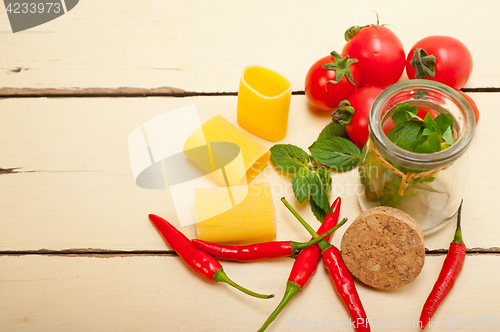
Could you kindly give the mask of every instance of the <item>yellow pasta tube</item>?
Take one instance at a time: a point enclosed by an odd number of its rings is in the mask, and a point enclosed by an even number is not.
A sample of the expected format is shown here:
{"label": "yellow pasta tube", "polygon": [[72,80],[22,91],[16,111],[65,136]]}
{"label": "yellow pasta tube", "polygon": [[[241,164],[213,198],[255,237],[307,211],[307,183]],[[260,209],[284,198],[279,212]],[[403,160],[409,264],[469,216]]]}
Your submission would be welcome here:
{"label": "yellow pasta tube", "polygon": [[[275,213],[269,183],[261,183],[235,187],[198,188],[194,190],[195,212],[197,224],[198,239],[215,243],[236,244],[242,244],[255,243],[274,240],[276,235]],[[241,202],[237,205],[233,204],[234,200]]]}
{"label": "yellow pasta tube", "polygon": [[291,84],[289,80],[272,70],[258,66],[250,66],[245,68],[242,74],[238,93],[237,114],[238,123],[245,129],[253,134],[270,141],[274,142],[282,140],[286,135],[292,90]]}
{"label": "yellow pasta tube", "polygon": [[[253,178],[259,174],[261,170],[265,167],[270,158],[270,151],[237,128],[223,117],[219,115],[217,115],[206,122],[187,139],[183,149],[185,154],[207,174],[211,168],[211,175],[217,179],[219,183],[231,186],[246,184],[251,182]],[[224,172],[220,172],[221,168]]]}

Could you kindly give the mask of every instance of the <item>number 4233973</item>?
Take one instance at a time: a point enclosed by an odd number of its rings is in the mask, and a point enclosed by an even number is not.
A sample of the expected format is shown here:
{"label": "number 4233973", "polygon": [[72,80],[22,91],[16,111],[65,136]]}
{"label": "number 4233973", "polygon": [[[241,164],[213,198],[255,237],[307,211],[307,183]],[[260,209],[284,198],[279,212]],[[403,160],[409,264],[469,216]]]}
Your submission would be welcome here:
{"label": "number 4233973", "polygon": [[493,328],[499,328],[499,322],[497,318],[468,318],[470,319],[462,318],[449,318],[445,321],[443,326],[447,328],[458,329],[463,329],[467,328],[470,329]]}
{"label": "number 4233973", "polygon": [[60,13],[62,9],[61,7],[61,3],[57,3],[48,2],[44,3],[40,2],[26,2],[22,3],[9,3],[7,7],[6,6],[6,11],[10,14],[25,14],[32,13],[30,14],[40,13],[38,14],[45,13]]}

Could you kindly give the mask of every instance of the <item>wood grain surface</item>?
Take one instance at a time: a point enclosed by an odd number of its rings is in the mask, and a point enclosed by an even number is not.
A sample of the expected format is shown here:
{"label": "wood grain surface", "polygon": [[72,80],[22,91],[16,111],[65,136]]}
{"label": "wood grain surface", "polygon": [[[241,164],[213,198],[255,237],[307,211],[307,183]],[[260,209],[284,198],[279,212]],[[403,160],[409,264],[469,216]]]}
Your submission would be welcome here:
{"label": "wood grain surface", "polygon": [[[407,51],[418,40],[429,35],[450,35],[466,43],[474,57],[474,72],[464,88],[476,102],[482,117],[468,153],[469,168],[462,217],[462,231],[468,251],[464,268],[448,298],[437,311],[431,331],[494,331],[499,328],[500,225],[496,214],[500,195],[498,132],[500,92],[500,66],[495,56],[498,46],[500,2],[492,0],[468,1],[420,1],[418,5],[394,0],[362,0],[350,5],[329,1],[234,1],[84,0],[66,15],[40,26],[13,34],[5,11],[0,7],[0,212],[0,331],[256,331],[280,301],[294,259],[290,258],[248,264],[223,262],[226,271],[234,280],[256,291],[277,294],[273,300],[252,299],[223,284],[210,284],[189,271],[158,234],[147,218],[148,213],[160,214],[178,225],[169,190],[150,190],[137,187],[132,173],[127,140],[131,131],[153,117],[195,103],[202,122],[220,113],[235,125],[239,78],[244,67],[255,64],[272,68],[291,80],[293,89],[288,132],[283,141],[307,149],[330,119],[330,115],[313,111],[304,95],[304,75],[312,63],[334,50],[342,51],[344,31],[351,26],[376,23],[376,16],[398,35]],[[425,237],[426,259],[421,274],[411,283],[397,290],[379,291],[355,281],[374,331],[397,330],[418,331],[414,324],[438,274],[454,232],[453,221],[438,233]],[[269,331],[323,330],[351,332],[348,313],[335,293],[322,263],[311,282],[269,327]],[[319,226],[306,204],[297,204],[288,179],[270,164],[255,180],[270,181],[276,211],[278,240],[306,241],[311,237],[282,205],[279,198],[285,196],[315,229]],[[355,194],[358,178],[356,170],[334,175],[332,197],[342,196],[341,216],[353,221],[361,212]],[[181,228],[188,237],[197,237],[194,225]],[[339,247],[344,230],[338,230],[331,242]],[[269,149],[275,144],[253,137]]]}
{"label": "wood grain surface", "polygon": [[442,1],[424,0],[410,11],[407,4],[401,1],[367,0],[357,1],[356,5],[341,6],[332,1],[281,0],[275,1],[217,1],[97,0],[80,1],[77,7],[64,16],[35,28],[12,35],[5,11],[0,11],[0,42],[7,47],[0,48],[0,86],[14,88],[62,88],[66,89],[131,87],[151,89],[165,86],[194,92],[236,92],[242,69],[251,64],[262,65],[278,71],[291,81],[294,91],[304,90],[304,74],[312,63],[334,50],[340,52],[344,44],[344,31],[352,26],[376,23],[376,10],[382,24],[388,24],[397,34],[407,51],[421,38],[431,35],[449,35],[458,38],[468,46],[475,60],[473,72],[466,88],[498,87],[499,76],[495,56],[490,56],[490,47],[500,34],[500,27],[495,21],[500,11],[500,3],[493,0],[478,0],[472,5],[466,1]]}

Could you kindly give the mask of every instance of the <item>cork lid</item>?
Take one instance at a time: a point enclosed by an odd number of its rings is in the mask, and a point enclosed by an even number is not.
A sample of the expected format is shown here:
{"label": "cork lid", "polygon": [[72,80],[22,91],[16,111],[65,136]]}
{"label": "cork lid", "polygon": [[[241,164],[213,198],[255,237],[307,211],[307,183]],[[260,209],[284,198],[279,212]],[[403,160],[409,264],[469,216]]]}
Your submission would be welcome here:
{"label": "cork lid", "polygon": [[404,212],[395,208],[381,206],[367,210],[358,216],[344,234],[341,243],[341,253],[345,263],[350,272],[361,281],[370,286],[381,289],[393,289],[401,287],[413,281],[420,273],[424,263],[425,256],[424,237],[419,227],[413,218]]}

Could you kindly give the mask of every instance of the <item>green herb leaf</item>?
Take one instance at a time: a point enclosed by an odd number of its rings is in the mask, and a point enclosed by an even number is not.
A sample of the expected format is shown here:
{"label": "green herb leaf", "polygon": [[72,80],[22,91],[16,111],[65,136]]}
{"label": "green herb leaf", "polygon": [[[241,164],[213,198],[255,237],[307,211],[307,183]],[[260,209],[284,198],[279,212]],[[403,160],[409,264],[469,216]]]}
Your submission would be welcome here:
{"label": "green herb leaf", "polygon": [[422,134],[422,136],[426,136],[430,135],[433,131],[429,130],[428,128],[424,128]]}
{"label": "green herb leaf", "polygon": [[310,201],[311,209],[313,213],[317,220],[321,221],[322,223],[328,213],[322,209],[311,199]]}
{"label": "green herb leaf", "polygon": [[442,136],[443,140],[446,144],[451,145],[453,144],[453,135],[452,128],[450,125],[445,131]]}
{"label": "green herb leaf", "polygon": [[417,115],[411,112],[408,112],[408,114],[413,120],[417,120],[418,122],[422,123],[425,121]]}
{"label": "green herb leaf", "polygon": [[411,151],[413,146],[420,138],[422,134],[423,130],[422,126],[419,122],[413,121],[409,121],[405,122],[401,122],[390,131],[387,136],[393,143],[402,148]]}
{"label": "green herb leaf", "polygon": [[333,213],[329,202],[331,189],[332,187],[331,172],[326,171],[324,168],[318,168],[315,173],[313,173],[311,177],[311,181],[310,194],[312,199],[316,204],[320,208],[329,213]]}
{"label": "green herb leaf", "polygon": [[424,120],[424,124],[425,128],[423,134],[424,135],[429,135],[431,131],[432,132],[436,132],[439,133],[439,128],[435,120],[430,114],[431,113],[427,113]]}
{"label": "green herb leaf", "polygon": [[311,155],[308,155],[308,159],[310,163],[311,163],[314,168],[317,168],[318,167],[318,163],[316,159]]}
{"label": "green herb leaf", "polygon": [[271,153],[271,158],[277,167],[289,173],[296,173],[299,169],[303,167],[307,167],[309,155],[305,151],[300,148],[290,144],[277,144],[270,149]]}
{"label": "green herb leaf", "polygon": [[382,194],[379,199],[381,205],[383,206],[396,207],[402,203],[402,198],[396,190],[396,192],[387,190],[385,190]]}
{"label": "green herb leaf", "polygon": [[311,178],[311,173],[307,167],[301,167],[295,174],[292,179],[292,188],[297,199],[301,203],[308,197],[310,192]]}
{"label": "green herb leaf", "polygon": [[454,119],[450,114],[442,113],[437,116],[436,115],[435,121],[438,127],[441,134],[444,134],[448,128],[451,128],[452,133],[453,131],[453,127]]}
{"label": "green herb leaf", "polygon": [[318,140],[333,137],[341,137],[348,138],[348,136],[345,128],[346,127],[335,121],[332,121],[322,130],[318,137]]}
{"label": "green herb leaf", "polygon": [[399,125],[398,124],[412,120],[414,118],[410,115],[412,114],[416,114],[418,111],[418,107],[413,105],[402,103],[396,105],[396,110],[392,116],[392,119],[395,126]]}
{"label": "green herb leaf", "polygon": [[395,175],[391,180],[386,182],[383,190],[379,198],[380,204],[384,206],[396,207],[402,203],[402,199],[403,197],[399,195],[399,190],[401,183],[401,177]]}
{"label": "green herb leaf", "polygon": [[454,120],[451,115],[444,113],[439,114],[435,119],[428,112],[423,120],[414,113],[418,108],[414,106],[403,103],[396,105],[396,110],[393,116],[393,122],[398,124],[388,133],[387,137],[394,143],[402,148],[412,152],[425,153],[432,153],[440,151],[453,143],[453,124]]}
{"label": "green herb leaf", "polygon": [[424,153],[432,153],[437,152],[441,150],[441,136],[439,133],[435,132],[431,132],[427,137],[427,139],[424,135],[423,139],[425,139],[424,143],[419,145],[415,146],[413,152]]}
{"label": "green herb leaf", "polygon": [[432,182],[436,179],[435,175],[431,175],[433,174],[429,175],[425,177],[421,178],[423,182]]}
{"label": "green herb leaf", "polygon": [[350,169],[356,166],[359,160],[360,154],[359,148],[353,143],[345,138],[337,137],[329,137],[331,138],[322,139],[315,141],[309,148],[311,154],[321,163],[331,168],[334,168],[339,171],[342,171]]}

